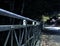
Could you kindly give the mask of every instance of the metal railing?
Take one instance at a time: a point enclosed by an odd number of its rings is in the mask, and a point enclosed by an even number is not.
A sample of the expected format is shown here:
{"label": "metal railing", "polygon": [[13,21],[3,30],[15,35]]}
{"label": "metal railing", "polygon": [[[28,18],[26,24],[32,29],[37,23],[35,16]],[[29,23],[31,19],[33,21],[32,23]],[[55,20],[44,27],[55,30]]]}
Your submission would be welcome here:
{"label": "metal railing", "polygon": [[[40,27],[40,22],[31,19],[26,17],[23,17],[23,16],[7,11],[3,9],[0,9],[0,15],[8,17],[15,19],[16,18],[16,19],[21,19],[23,23],[23,24],[17,24],[17,25],[14,25],[14,24],[11,25],[0,25],[0,32],[5,32],[0,35],[3,35],[3,37],[1,38],[0,39],[3,39],[0,42],[2,41],[3,43],[2,46],[36,46],[37,41],[40,40],[40,28],[39,28]],[[31,24],[28,24],[28,21],[33,22]],[[13,22],[10,22],[13,23]],[[10,20],[9,20],[10,21]],[[15,21],[15,20],[14,21]],[[20,23],[20,22],[19,23]],[[7,33],[6,32],[7,32]],[[5,35],[5,36],[4,36]],[[3,38],[4,37],[4,38]],[[4,41],[4,42],[3,41]],[[39,43],[40,44],[40,43]]]}

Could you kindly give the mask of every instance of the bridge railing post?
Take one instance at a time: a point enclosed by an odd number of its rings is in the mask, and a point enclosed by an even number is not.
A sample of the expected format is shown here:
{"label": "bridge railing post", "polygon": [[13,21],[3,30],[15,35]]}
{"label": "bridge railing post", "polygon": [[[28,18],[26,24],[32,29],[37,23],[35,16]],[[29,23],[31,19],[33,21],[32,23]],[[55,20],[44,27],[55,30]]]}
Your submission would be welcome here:
{"label": "bridge railing post", "polygon": [[[28,36],[27,32],[27,20],[23,20],[23,25],[26,26],[24,29],[25,33],[25,43],[27,40],[27,34]],[[27,46],[27,43],[24,45]]]}
{"label": "bridge railing post", "polygon": [[[33,32],[33,35],[34,37],[32,41],[32,46],[35,46],[35,27],[34,27],[32,28]],[[32,25],[34,25],[35,26],[36,24],[33,20]]]}

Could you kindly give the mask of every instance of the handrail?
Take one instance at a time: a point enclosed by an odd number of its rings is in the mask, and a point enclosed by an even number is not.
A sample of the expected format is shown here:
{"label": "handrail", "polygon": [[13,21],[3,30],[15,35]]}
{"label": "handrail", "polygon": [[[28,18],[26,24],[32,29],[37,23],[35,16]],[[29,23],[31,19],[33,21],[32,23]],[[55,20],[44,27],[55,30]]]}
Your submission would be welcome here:
{"label": "handrail", "polygon": [[0,15],[2,15],[15,18],[20,19],[22,19],[31,21],[38,22],[29,18],[25,17],[22,16],[11,12],[0,8]]}
{"label": "handrail", "polygon": [[28,27],[34,26],[33,27],[37,25],[25,25],[27,26],[21,25],[0,25],[0,31],[5,31],[14,29],[18,29]]}

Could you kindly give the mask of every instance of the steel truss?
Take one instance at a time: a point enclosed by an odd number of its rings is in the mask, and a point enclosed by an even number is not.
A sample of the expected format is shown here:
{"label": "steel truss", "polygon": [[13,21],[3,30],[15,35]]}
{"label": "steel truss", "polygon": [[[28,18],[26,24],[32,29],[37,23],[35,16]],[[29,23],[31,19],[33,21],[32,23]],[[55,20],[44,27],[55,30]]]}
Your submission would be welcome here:
{"label": "steel truss", "polygon": [[[40,40],[40,32],[41,34],[40,30],[39,26],[40,28],[40,22],[36,21],[26,17],[24,17],[20,15],[7,11],[3,9],[0,9],[0,15],[7,16],[13,18],[22,19],[23,23],[21,26],[21,24],[13,25],[15,24],[11,25],[0,25],[0,32],[8,32],[6,37],[4,41],[6,42],[1,41],[4,43],[3,46],[7,46],[8,44],[9,41],[10,46],[15,46],[16,43],[16,46],[36,46],[37,41]],[[31,21],[32,23],[33,24],[28,24],[27,21]],[[15,20],[14,19],[14,21],[15,21]],[[12,23],[12,22],[11,21],[11,23]],[[2,35],[3,35],[3,34],[2,33]],[[39,44],[40,44],[40,43],[39,42]]]}

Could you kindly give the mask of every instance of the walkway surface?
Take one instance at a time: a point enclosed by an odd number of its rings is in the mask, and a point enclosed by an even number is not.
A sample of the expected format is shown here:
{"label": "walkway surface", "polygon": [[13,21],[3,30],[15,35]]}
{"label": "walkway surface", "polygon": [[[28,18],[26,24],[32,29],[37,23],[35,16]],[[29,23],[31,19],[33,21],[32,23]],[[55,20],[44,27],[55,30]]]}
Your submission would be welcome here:
{"label": "walkway surface", "polygon": [[60,46],[60,35],[42,35],[41,40],[41,46]]}
{"label": "walkway surface", "polygon": [[40,46],[40,40],[39,40],[36,45],[36,46]]}

